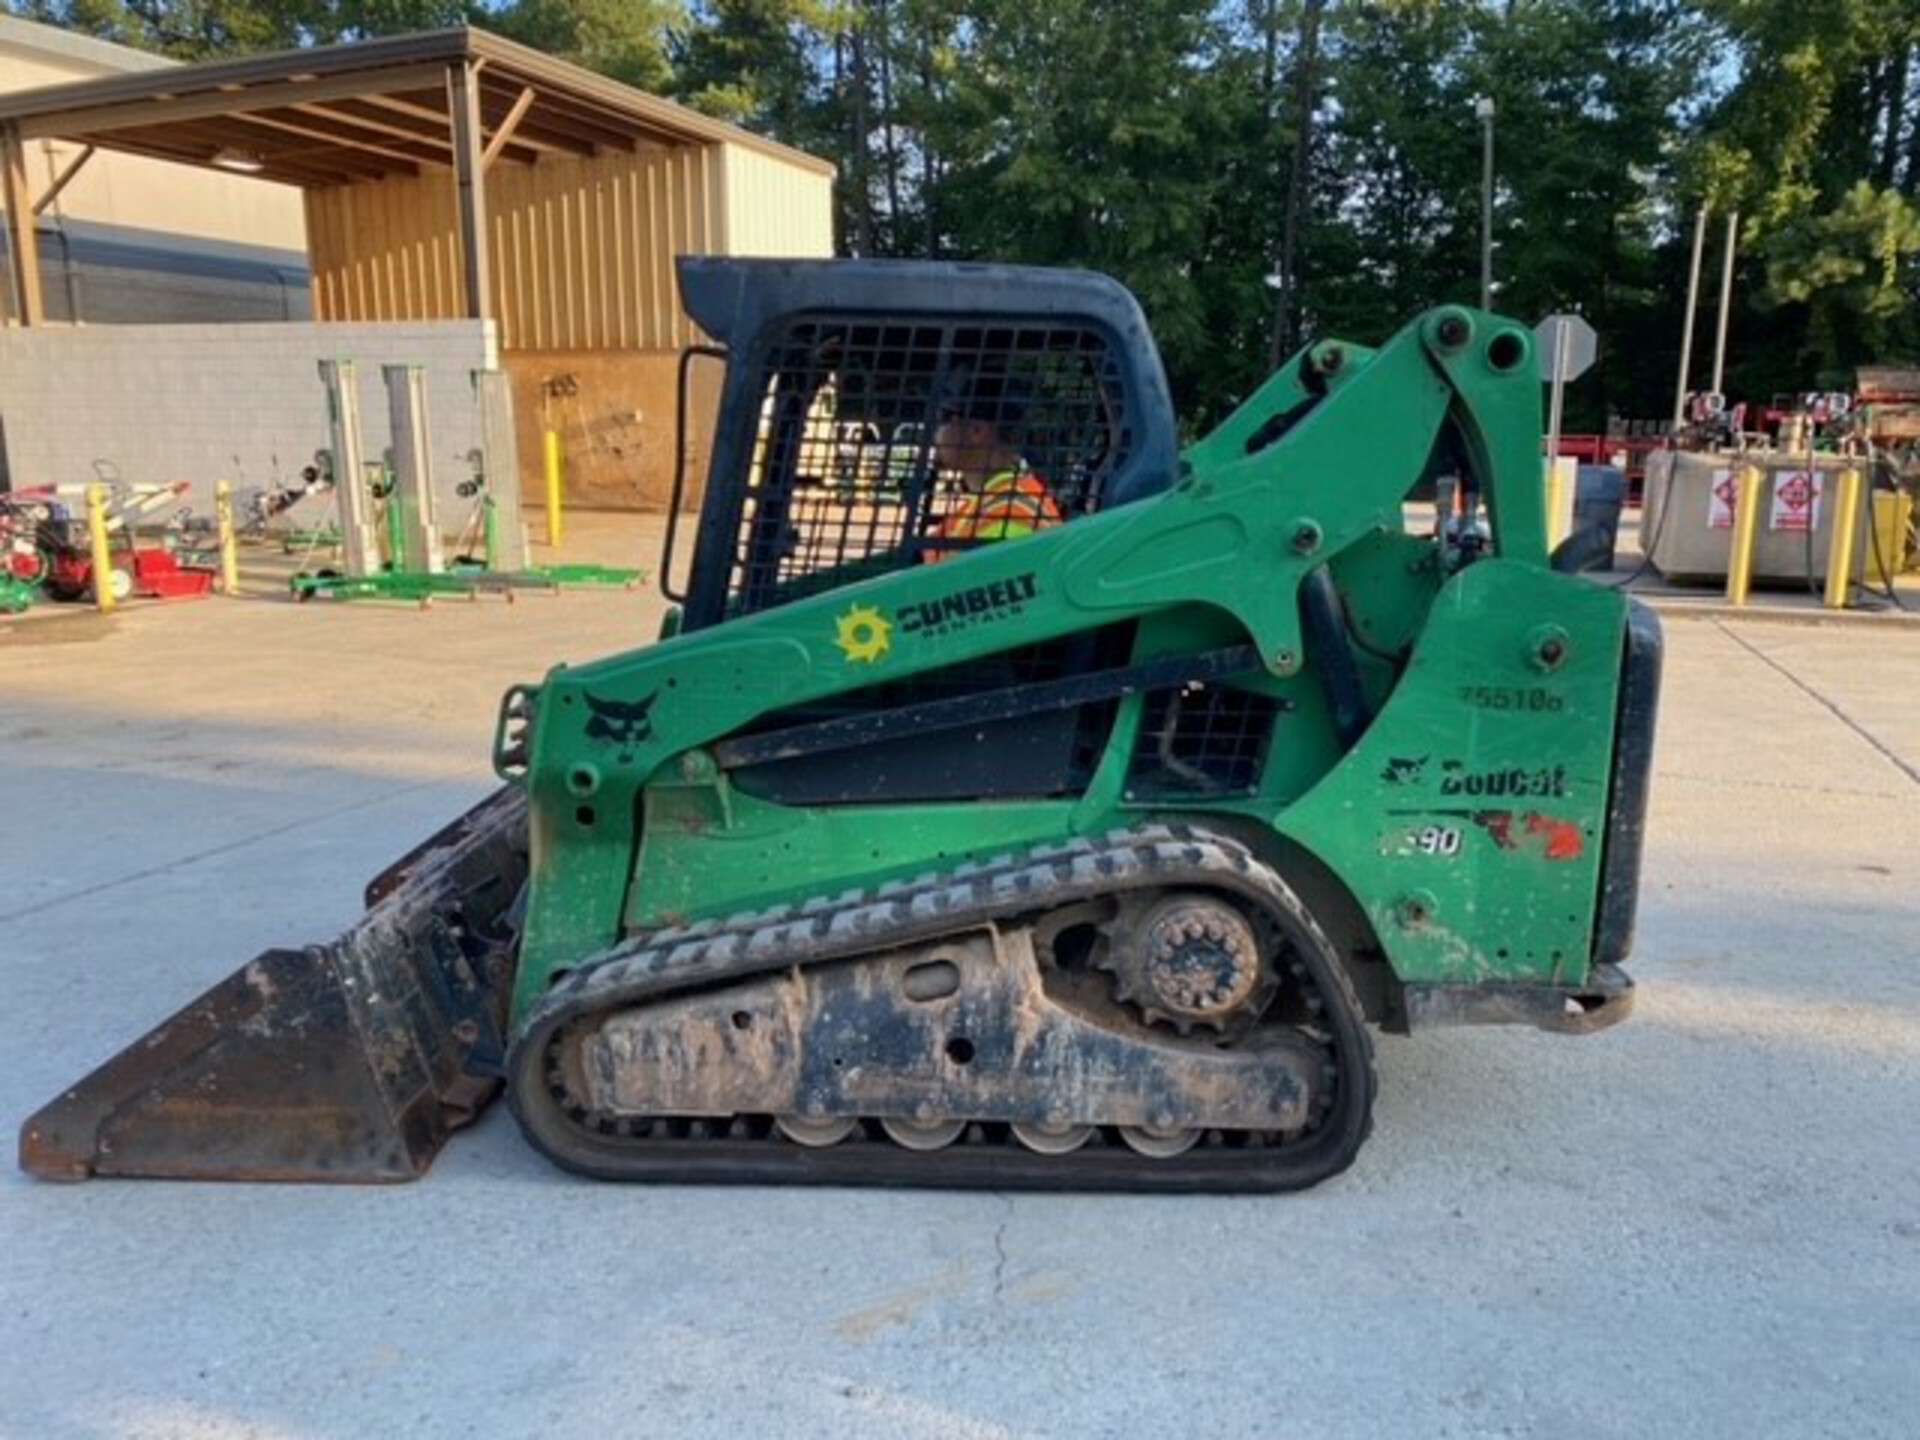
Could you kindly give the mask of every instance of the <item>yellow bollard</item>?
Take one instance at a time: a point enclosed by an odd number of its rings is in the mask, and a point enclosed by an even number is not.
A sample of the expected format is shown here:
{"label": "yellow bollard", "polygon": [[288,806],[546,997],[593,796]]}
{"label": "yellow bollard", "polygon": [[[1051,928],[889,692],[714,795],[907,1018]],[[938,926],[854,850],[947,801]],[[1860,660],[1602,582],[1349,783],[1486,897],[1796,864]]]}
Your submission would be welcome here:
{"label": "yellow bollard", "polygon": [[1766,484],[1766,474],[1759,466],[1749,464],[1743,467],[1736,503],[1728,570],[1726,597],[1731,606],[1745,606],[1750,592],[1754,554]]}
{"label": "yellow bollard", "polygon": [[106,523],[106,487],[100,483],[87,486],[86,502],[91,553],[91,578],[96,606],[103,612],[111,611],[115,604],[112,581],[112,558]]}
{"label": "yellow bollard", "polygon": [[222,479],[215,486],[217,532],[222,592],[230,597],[240,594],[237,563],[237,552],[233,510],[233,487],[230,481]]}
{"label": "yellow bollard", "polygon": [[563,533],[562,498],[562,452],[560,434],[550,429],[544,432],[544,458],[546,487],[548,544],[557,551],[562,543]]}
{"label": "yellow bollard", "polygon": [[1857,534],[1861,510],[1862,476],[1858,468],[1850,467],[1837,474],[1838,494],[1831,515],[1831,530],[1823,604],[1827,609],[1844,609],[1849,605]]}
{"label": "yellow bollard", "polygon": [[1904,491],[1875,491],[1863,498],[1863,506],[1871,507],[1872,522],[1869,528],[1869,550],[1867,564],[1867,580],[1871,584],[1885,589],[1905,570],[1906,542],[1913,511],[1913,497]]}
{"label": "yellow bollard", "polygon": [[1559,521],[1563,496],[1562,473],[1557,457],[1550,456],[1546,458],[1545,473],[1545,506],[1547,547],[1551,554],[1563,538]]}

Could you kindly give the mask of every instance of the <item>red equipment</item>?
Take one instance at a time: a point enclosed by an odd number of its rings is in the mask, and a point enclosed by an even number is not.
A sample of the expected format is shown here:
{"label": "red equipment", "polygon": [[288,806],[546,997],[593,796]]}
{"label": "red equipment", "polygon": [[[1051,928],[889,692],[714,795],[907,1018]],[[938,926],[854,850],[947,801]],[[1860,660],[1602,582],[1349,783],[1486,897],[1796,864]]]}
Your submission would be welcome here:
{"label": "red equipment", "polygon": [[[17,579],[42,583],[49,595],[58,600],[81,600],[91,594],[93,581],[91,545],[86,522],[76,517],[62,495],[85,493],[80,487],[46,486],[8,493],[0,507],[0,538],[5,538],[8,567]],[[167,599],[196,597],[211,593],[216,573],[212,568],[184,566],[166,544],[140,540],[133,527],[137,517],[179,499],[189,489],[185,483],[161,486],[114,486],[107,519],[111,568],[108,583],[115,601],[136,597]]]}
{"label": "red equipment", "polygon": [[[164,599],[196,597],[211,593],[215,576],[214,570],[182,566],[174,554],[162,546],[135,543],[130,547],[116,547],[112,552],[113,565],[109,581],[114,599],[121,600],[134,596]],[[85,599],[92,591],[92,561],[89,551],[63,548],[55,553],[51,572],[45,583],[52,597],[63,600]]]}

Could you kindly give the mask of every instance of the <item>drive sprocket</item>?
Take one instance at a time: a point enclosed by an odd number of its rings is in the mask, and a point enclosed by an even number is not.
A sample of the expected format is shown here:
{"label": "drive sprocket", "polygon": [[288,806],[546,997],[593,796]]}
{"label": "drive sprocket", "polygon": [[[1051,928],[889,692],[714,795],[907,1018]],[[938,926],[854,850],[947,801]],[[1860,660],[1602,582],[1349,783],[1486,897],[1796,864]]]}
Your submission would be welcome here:
{"label": "drive sprocket", "polygon": [[1113,975],[1116,999],[1136,1007],[1146,1021],[1167,1024],[1186,1035],[1200,1025],[1219,1033],[1242,1029],[1257,1019],[1278,982],[1257,931],[1244,911],[1221,896],[1186,891],[1122,909],[1110,926],[1095,965]]}

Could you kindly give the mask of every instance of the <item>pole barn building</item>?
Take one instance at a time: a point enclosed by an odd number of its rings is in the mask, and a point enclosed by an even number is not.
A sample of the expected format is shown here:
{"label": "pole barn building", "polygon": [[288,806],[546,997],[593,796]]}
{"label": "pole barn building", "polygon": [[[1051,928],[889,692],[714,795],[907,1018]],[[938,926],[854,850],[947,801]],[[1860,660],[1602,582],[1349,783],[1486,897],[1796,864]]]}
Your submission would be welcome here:
{"label": "pole barn building", "polygon": [[[522,479],[537,473],[542,421],[562,433],[572,498],[591,505],[660,505],[670,489],[678,350],[699,338],[679,305],[672,265],[677,254],[830,256],[833,168],[826,162],[470,27],[281,54],[126,73],[0,95],[0,150],[13,326],[0,340],[0,402],[16,486],[40,478],[23,472],[21,445],[41,468],[73,469],[78,455],[46,443],[31,375],[61,370],[63,341],[101,376],[146,372],[163,392],[169,385],[171,331],[207,326],[50,326],[34,216],[46,186],[30,174],[27,147],[51,138],[93,152],[121,152],[298,187],[303,196],[314,326],[227,325],[228,356],[213,336],[180,336],[211,369],[266,376],[270,332],[321,359],[362,348],[370,359],[401,359],[415,337],[424,362],[445,369],[502,367],[514,375]],[[260,416],[180,398],[204,426],[257,427]],[[312,432],[324,422],[317,380],[307,386]],[[85,422],[89,445],[101,446],[102,403]],[[694,424],[694,461],[707,426]],[[112,353],[135,345],[148,360]],[[74,433],[79,416],[50,427]],[[695,395],[697,417],[714,399]]]}

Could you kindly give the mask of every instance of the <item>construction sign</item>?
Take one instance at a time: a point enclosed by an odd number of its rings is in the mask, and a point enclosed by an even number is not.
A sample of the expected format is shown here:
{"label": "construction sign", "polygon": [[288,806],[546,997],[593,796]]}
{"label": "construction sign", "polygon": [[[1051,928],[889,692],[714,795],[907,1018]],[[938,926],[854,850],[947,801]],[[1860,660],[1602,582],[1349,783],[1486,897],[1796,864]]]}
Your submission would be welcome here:
{"label": "construction sign", "polygon": [[1818,529],[1823,482],[1818,471],[1784,471],[1775,473],[1769,527],[1773,531],[1800,532]]}
{"label": "construction sign", "polygon": [[1727,469],[1712,471],[1712,483],[1709,489],[1708,524],[1711,529],[1730,529],[1733,523],[1738,487],[1732,471]]}

